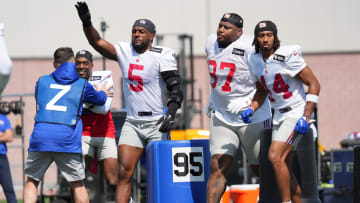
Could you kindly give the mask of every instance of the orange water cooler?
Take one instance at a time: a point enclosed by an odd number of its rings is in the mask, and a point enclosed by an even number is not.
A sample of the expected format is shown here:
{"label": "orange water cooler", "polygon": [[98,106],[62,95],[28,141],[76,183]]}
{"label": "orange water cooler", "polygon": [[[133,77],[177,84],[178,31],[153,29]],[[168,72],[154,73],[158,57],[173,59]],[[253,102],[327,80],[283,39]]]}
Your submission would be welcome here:
{"label": "orange water cooler", "polygon": [[259,198],[259,184],[242,184],[240,185],[231,185],[230,188],[230,195],[232,202],[233,203],[257,203]]}

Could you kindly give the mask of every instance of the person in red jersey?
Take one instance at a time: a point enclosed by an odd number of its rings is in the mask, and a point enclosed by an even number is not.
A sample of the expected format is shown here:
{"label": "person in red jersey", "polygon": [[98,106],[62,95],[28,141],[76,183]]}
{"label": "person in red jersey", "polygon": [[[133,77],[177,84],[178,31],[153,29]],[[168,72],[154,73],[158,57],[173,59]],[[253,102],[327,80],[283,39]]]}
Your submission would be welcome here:
{"label": "person in red jersey", "polygon": [[[83,108],[83,113],[81,117],[83,124],[82,150],[85,158],[85,166],[87,171],[90,168],[95,157],[104,165],[104,174],[106,179],[109,184],[111,190],[115,193],[116,188],[118,164],[117,159],[117,149],[115,133],[116,133],[112,116],[110,110],[112,101],[112,97],[108,97],[104,105],[100,106],[85,104]],[[75,55],[76,69],[80,77],[86,79],[91,85],[96,86],[101,85],[99,86],[105,85],[110,88],[113,85],[112,72],[108,70],[102,71],[93,71],[93,58],[91,53],[86,50],[81,50]]]}

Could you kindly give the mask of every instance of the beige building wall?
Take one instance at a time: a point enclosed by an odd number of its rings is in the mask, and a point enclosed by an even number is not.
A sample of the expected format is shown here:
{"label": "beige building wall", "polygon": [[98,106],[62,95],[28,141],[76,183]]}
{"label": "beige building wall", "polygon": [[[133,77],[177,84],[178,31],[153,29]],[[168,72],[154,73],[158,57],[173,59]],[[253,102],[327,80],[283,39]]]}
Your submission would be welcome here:
{"label": "beige building wall", "polygon": [[360,75],[360,53],[351,53],[347,54],[308,54],[304,56],[307,63],[319,79],[321,86],[320,100],[318,107],[318,126],[320,140],[326,149],[340,148],[339,142],[349,133],[355,131],[360,131],[360,85],[359,81]]}

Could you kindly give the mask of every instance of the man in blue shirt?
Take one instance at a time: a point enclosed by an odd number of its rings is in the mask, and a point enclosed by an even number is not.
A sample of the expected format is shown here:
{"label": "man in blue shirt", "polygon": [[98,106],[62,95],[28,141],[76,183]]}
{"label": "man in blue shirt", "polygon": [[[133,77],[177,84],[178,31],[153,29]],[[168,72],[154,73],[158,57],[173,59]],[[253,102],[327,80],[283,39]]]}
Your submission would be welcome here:
{"label": "man in blue shirt", "polygon": [[7,155],[7,149],[6,142],[11,142],[13,139],[13,134],[12,130],[11,125],[8,119],[5,115],[0,113],[0,175],[0,183],[2,187],[6,197],[8,203],[15,203],[17,202],[11,177],[10,169],[8,159],[6,153]]}
{"label": "man in blue shirt", "polygon": [[113,92],[109,91],[110,87],[105,90],[106,84],[101,87],[96,87],[97,91],[84,79],[80,78],[76,70],[76,66],[74,62],[74,54],[72,49],[68,47],[61,47],[55,51],[53,64],[56,70],[49,75],[42,76],[36,83],[35,94],[37,109],[34,128],[30,138],[29,151],[24,173],[28,176],[24,191],[24,203],[35,203],[37,198],[37,187],[39,182],[50,165],[54,161],[61,173],[70,184],[74,192],[74,199],[76,203],[89,202],[89,198],[85,187],[82,180],[85,178],[85,174],[83,162],[81,142],[82,132],[82,122],[80,118],[84,102],[96,105],[102,105],[105,103],[107,96],[112,96]]}

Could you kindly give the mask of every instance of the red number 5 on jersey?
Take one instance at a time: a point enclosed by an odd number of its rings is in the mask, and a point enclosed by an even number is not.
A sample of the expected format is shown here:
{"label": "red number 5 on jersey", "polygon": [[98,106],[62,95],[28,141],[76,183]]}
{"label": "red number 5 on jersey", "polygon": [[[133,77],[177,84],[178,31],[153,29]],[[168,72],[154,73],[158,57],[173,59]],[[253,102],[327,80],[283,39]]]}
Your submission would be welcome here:
{"label": "red number 5 on jersey", "polygon": [[[275,76],[274,82],[273,84],[273,88],[272,88],[274,92],[278,94],[283,92],[284,93],[282,97],[284,98],[282,99],[287,99],[291,97],[293,93],[288,91],[289,87],[289,85],[285,83],[280,73],[277,73]],[[268,93],[269,99],[271,102],[275,102],[275,100],[272,96],[272,94],[270,90],[268,89],[266,84],[265,77],[262,75],[260,79],[262,84],[265,88]]]}
{"label": "red number 5 on jersey", "polygon": [[131,91],[140,92],[143,90],[143,81],[142,77],[137,75],[133,75],[133,70],[141,70],[141,72],[144,68],[144,66],[135,64],[130,64],[129,67],[128,75],[128,79],[132,81],[137,81],[137,86],[130,84],[129,87]]}
{"label": "red number 5 on jersey", "polygon": [[[222,62],[220,64],[220,70],[225,70],[223,69],[227,68],[231,69],[229,70],[227,78],[224,85],[222,87],[222,91],[227,92],[231,92],[231,88],[230,84],[233,78],[236,68],[235,64],[234,63]],[[216,71],[217,65],[216,61],[212,60],[209,60],[208,65],[209,63],[209,67],[212,66],[212,72],[209,73],[211,78],[213,78],[213,82],[211,83],[211,87],[214,88],[216,87],[217,81]]]}

